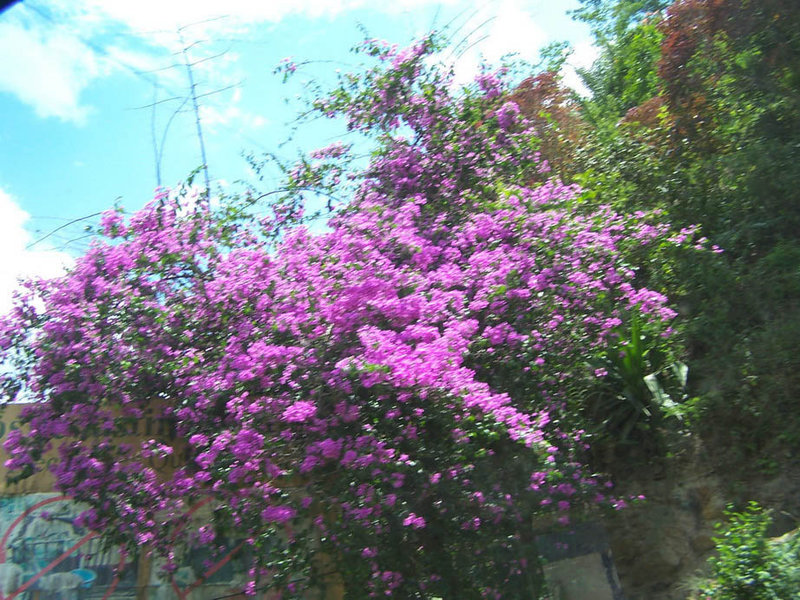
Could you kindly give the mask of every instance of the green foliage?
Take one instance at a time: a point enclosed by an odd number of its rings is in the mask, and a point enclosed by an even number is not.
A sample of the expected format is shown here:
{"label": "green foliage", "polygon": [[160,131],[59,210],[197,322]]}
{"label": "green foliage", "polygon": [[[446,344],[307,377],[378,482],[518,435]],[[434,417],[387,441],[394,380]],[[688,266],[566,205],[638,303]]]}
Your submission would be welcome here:
{"label": "green foliage", "polygon": [[583,103],[581,116],[588,125],[572,154],[573,166],[561,172],[591,191],[583,197],[589,205],[608,204],[621,211],[660,210],[677,226],[701,225],[702,233],[725,252],[712,257],[676,257],[641,268],[636,275],[650,287],[677,299],[691,372],[687,394],[702,398],[693,404],[693,423],[717,442],[747,458],[778,442],[800,439],[800,419],[794,416],[800,388],[800,355],[796,350],[800,324],[800,166],[800,3],[789,1],[680,0],[675,2],[639,2],[632,0],[583,0],[575,16],[591,25],[602,52],[595,66],[582,74],[593,95]]}
{"label": "green foliage", "polygon": [[591,100],[585,102],[584,110],[588,120],[597,125],[613,126],[629,110],[657,95],[659,90],[659,82],[656,70],[656,64],[660,55],[660,46],[663,35],[653,22],[643,22],[630,29],[623,30],[615,40],[600,40],[603,50],[602,54],[590,69],[579,71],[581,78],[592,94]]}
{"label": "green foliage", "polygon": [[771,519],[756,502],[750,502],[743,512],[735,512],[731,508],[725,513],[729,523],[717,525],[718,535],[715,539],[717,555],[710,560],[713,571],[713,581],[701,591],[703,600],[790,600],[797,597],[797,591],[800,587],[800,538],[795,534],[777,542],[770,541],[765,535]]}
{"label": "green foliage", "polygon": [[575,19],[589,24],[595,37],[599,40],[618,38],[627,31],[629,27],[634,26],[643,19],[653,14],[657,14],[670,4],[669,0],[580,0],[581,7],[571,12]]}
{"label": "green foliage", "polygon": [[655,428],[661,425],[667,417],[683,417],[678,403],[687,399],[685,391],[688,372],[688,366],[673,357],[674,343],[667,344],[638,317],[634,316],[627,328],[620,328],[603,355],[593,360],[590,365],[601,378],[600,383],[594,387],[585,402],[585,426],[590,427],[599,434],[616,442],[634,441],[639,445],[644,444],[651,447],[658,445],[658,437]]}
{"label": "green foliage", "polygon": [[543,72],[559,72],[571,55],[573,50],[568,42],[564,41],[556,41],[548,44],[542,48],[539,52],[541,58],[540,67]]}

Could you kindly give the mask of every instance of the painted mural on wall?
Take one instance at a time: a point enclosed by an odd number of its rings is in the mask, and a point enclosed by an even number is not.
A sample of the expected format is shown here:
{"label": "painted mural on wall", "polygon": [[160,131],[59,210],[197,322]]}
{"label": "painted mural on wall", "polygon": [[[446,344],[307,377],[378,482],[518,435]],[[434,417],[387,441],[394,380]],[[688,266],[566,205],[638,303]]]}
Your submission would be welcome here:
{"label": "painted mural on wall", "polygon": [[228,552],[213,556],[202,546],[192,547],[173,577],[165,579],[161,576],[158,561],[140,561],[127,558],[115,549],[104,549],[98,534],[75,524],[75,519],[83,510],[82,505],[64,496],[50,493],[0,497],[0,600],[132,600],[136,598],[147,598],[157,600],[206,600],[237,595],[246,581],[246,567],[241,555],[241,545],[231,541]]}
{"label": "painted mural on wall", "polygon": [[[162,577],[157,560],[125,558],[117,549],[104,549],[100,535],[76,524],[75,519],[86,507],[53,491],[53,477],[47,469],[17,483],[10,484],[6,481],[5,456],[0,450],[0,600],[208,600],[225,597],[229,600],[241,590],[246,578],[246,566],[241,554],[241,545],[234,541],[229,542],[230,551],[214,557],[198,544],[190,548],[185,559],[171,579]],[[133,425],[128,437],[121,438],[126,444],[154,438],[176,444],[163,420],[144,418]],[[8,432],[20,426],[20,415],[23,405],[7,405],[0,416],[0,448]],[[181,464],[182,452],[176,451],[168,463],[143,459],[142,463],[161,472],[168,472]],[[208,503],[201,503],[189,510],[195,527],[210,519]]]}
{"label": "painted mural on wall", "polygon": [[57,494],[29,494],[0,498],[0,592],[4,600],[19,598],[25,600],[68,600],[126,598],[136,598],[137,564],[128,560],[116,549],[104,549],[97,534],[75,524],[75,519],[83,510],[82,506],[68,498]]}
{"label": "painted mural on wall", "polygon": [[[241,592],[247,580],[248,563],[245,559],[243,548],[244,544],[233,540],[220,540],[220,546],[226,550],[214,554],[198,540],[191,540],[185,556],[172,577],[165,582],[161,569],[161,562],[155,558],[151,565],[149,576],[148,598],[154,600],[214,600],[220,598],[230,600]],[[194,506],[187,512],[190,517],[189,526],[194,529],[211,521],[210,499]]]}

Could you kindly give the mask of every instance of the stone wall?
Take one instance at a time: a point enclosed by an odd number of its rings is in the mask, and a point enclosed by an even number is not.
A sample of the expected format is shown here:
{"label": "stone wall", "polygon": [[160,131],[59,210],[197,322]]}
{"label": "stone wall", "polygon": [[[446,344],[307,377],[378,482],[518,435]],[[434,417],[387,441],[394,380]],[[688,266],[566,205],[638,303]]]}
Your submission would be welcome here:
{"label": "stone wall", "polygon": [[626,600],[686,600],[702,578],[708,575],[708,559],[714,552],[714,524],[724,520],[723,512],[729,503],[743,505],[750,500],[755,500],[765,507],[772,509],[773,526],[767,535],[778,536],[797,527],[800,516],[800,462],[790,457],[781,457],[781,469],[771,472],[748,469],[741,465],[735,466],[728,462],[724,454],[710,452],[700,441],[687,439],[686,444],[669,459],[653,459],[634,468],[628,466],[634,461],[627,461],[626,470],[615,475],[618,495],[644,494],[647,499],[643,504],[626,509],[608,517],[605,524]]}

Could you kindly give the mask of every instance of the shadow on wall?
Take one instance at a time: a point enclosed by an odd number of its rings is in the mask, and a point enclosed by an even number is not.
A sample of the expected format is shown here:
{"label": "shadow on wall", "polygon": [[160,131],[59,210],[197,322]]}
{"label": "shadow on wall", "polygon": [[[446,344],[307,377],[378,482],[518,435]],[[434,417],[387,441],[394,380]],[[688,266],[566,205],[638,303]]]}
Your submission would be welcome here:
{"label": "shadow on wall", "polygon": [[544,575],[553,600],[625,600],[613,561],[608,539],[604,528],[600,523],[587,522],[568,527],[561,530],[537,536],[537,547],[544,563]]}

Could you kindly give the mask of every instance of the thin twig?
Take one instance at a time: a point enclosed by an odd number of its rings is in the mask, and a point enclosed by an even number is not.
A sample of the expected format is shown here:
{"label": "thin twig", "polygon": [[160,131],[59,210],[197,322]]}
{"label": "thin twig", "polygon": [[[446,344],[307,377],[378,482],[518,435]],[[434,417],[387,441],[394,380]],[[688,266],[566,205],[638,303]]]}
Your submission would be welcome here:
{"label": "thin twig", "polygon": [[34,246],[47,239],[52,236],[59,231],[64,229],[69,226],[74,224],[91,218],[96,217],[101,215],[103,211],[99,211],[92,214],[74,219],[56,228],[45,235],[26,246],[26,250],[30,249]]}
{"label": "thin twig", "polygon": [[195,121],[202,162],[202,166],[206,187],[206,197],[210,196],[210,180],[206,153],[201,122],[200,113],[193,70],[188,53],[188,49],[185,44],[182,32],[183,28],[179,28],[178,33],[180,42],[183,47],[183,54],[187,75],[189,82],[189,88],[195,115]]}
{"label": "thin twig", "polygon": [[151,131],[151,142],[153,147],[155,163],[156,179],[157,186],[161,187],[162,182],[161,177],[161,158],[156,138],[156,107],[158,103],[157,98],[158,87],[154,84],[153,89],[153,101],[151,113],[150,127]]}

